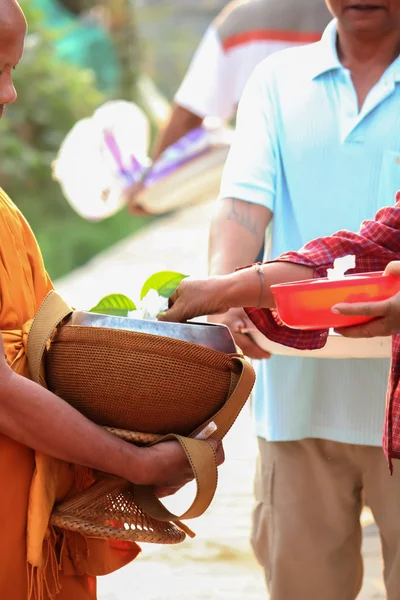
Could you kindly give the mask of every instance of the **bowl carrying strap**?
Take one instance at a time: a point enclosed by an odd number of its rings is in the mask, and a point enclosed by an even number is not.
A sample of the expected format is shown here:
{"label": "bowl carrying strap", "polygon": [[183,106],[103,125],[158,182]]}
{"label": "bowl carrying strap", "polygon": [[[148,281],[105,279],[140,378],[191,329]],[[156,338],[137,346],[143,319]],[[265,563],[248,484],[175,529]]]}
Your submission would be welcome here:
{"label": "bowl carrying strap", "polygon": [[[210,437],[220,442],[230,429],[249,396],[254,383],[255,377],[253,369],[242,355],[233,355],[232,359],[238,363],[239,375],[232,373],[234,383],[233,388],[222,408],[188,437],[171,434],[165,436],[156,442],[175,440],[179,442],[186,454],[191,465],[197,486],[197,493],[191,506],[180,516],[172,514],[157,498],[152,487],[134,485],[135,496],[142,509],[152,517],[162,521],[175,521],[197,517],[203,514],[211,502],[215,494],[218,477],[216,458],[214,448],[208,441],[195,439],[195,437],[210,421],[214,421],[218,428]],[[33,321],[29,334],[27,348],[29,370],[32,380],[39,383],[41,365],[47,344],[55,329],[73,310],[55,291],[51,291],[43,301]]]}
{"label": "bowl carrying strap", "polygon": [[27,354],[28,366],[31,378],[35,383],[40,383],[40,373],[43,357],[48,341],[52,336],[53,332],[63,319],[72,313],[73,309],[54,291],[50,291],[45,298],[39,308],[34,318],[28,335],[27,348]]}
{"label": "bowl carrying strap", "polygon": [[[156,497],[152,488],[147,486],[134,486],[138,504],[152,517],[162,521],[175,521],[194,518],[201,516],[209,506],[215,494],[218,476],[215,453],[213,447],[206,441],[171,434],[154,443],[175,439],[180,442],[191,464],[197,487],[197,493],[191,506],[181,515],[177,516],[170,512]],[[221,409],[208,421],[197,429],[191,436],[195,436],[208,422],[214,421],[218,428],[210,437],[218,441],[222,440],[233,424],[249,396],[255,381],[254,371],[250,364],[242,356],[232,357],[241,366],[241,372],[234,389]]]}

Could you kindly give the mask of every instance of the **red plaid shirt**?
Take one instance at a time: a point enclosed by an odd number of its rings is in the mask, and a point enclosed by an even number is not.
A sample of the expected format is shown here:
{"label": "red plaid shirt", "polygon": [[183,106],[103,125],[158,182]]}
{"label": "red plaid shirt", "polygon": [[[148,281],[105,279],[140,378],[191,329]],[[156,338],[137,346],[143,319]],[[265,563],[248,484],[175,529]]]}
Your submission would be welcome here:
{"label": "red plaid shirt", "polygon": [[[314,267],[315,277],[326,277],[328,268],[331,268],[336,258],[351,254],[356,256],[356,267],[351,273],[383,271],[389,262],[400,259],[400,191],[396,197],[397,204],[393,207],[387,207],[380,210],[373,221],[364,221],[358,234],[343,230],[329,237],[317,239],[307,244],[298,252],[289,252],[280,256],[277,260]],[[275,310],[248,308],[246,310],[250,318],[260,331],[274,342],[304,350],[317,349],[323,347],[327,341],[328,331],[302,331],[289,328],[282,324]],[[387,396],[385,425],[383,435],[383,444],[385,453],[392,469],[391,458],[400,458],[400,334],[393,336],[392,361]]]}

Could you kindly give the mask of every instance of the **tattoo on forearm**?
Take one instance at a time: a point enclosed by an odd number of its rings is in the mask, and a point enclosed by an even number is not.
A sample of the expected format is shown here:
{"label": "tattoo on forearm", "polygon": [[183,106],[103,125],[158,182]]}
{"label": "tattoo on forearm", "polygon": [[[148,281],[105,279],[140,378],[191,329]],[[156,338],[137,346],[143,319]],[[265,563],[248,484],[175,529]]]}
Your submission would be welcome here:
{"label": "tattoo on forearm", "polygon": [[255,217],[252,213],[252,207],[251,203],[247,203],[239,202],[235,199],[231,199],[231,207],[227,215],[227,220],[235,221],[242,227],[246,229],[254,235],[258,234],[257,222]]}

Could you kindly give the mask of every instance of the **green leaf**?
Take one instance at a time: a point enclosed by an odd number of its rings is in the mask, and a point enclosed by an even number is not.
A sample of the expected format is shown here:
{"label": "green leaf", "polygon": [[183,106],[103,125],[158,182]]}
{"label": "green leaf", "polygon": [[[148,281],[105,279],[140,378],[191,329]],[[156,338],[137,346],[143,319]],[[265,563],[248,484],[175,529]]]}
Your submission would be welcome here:
{"label": "green leaf", "polygon": [[142,288],[140,296],[141,301],[152,288],[157,291],[159,295],[165,298],[169,298],[179,285],[182,280],[189,276],[177,272],[169,271],[162,271],[153,274],[146,280]]}
{"label": "green leaf", "polygon": [[89,312],[97,313],[101,314],[117,316],[127,316],[128,312],[136,310],[136,305],[126,296],[122,294],[111,294],[102,298],[96,306],[92,308]]}

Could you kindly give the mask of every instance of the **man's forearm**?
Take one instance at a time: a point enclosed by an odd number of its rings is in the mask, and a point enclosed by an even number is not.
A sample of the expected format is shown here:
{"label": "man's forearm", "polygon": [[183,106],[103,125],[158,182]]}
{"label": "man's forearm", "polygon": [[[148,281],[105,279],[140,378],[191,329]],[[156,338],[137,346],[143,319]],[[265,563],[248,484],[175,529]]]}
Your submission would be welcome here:
{"label": "man's forearm", "polygon": [[272,218],[272,213],[265,207],[235,199],[228,198],[220,202],[211,224],[209,244],[209,275],[221,275],[233,272],[236,268],[254,262],[264,242],[266,229]]}
{"label": "man's forearm", "polygon": [[272,285],[297,281],[301,281],[312,279],[313,275],[313,268],[304,265],[286,262],[275,262],[262,265],[260,274],[252,267],[237,271],[222,279],[223,292],[221,292],[229,306],[233,308],[246,307],[254,307],[260,304],[260,308],[275,308],[275,300],[271,288]]}
{"label": "man's forearm", "polygon": [[14,373],[5,365],[0,367],[0,431],[7,436],[29,447],[65,461],[111,473],[141,484],[144,478],[143,465],[140,459],[141,451],[128,443],[124,442],[87,419],[65,402],[50,392],[31,381]]}
{"label": "man's forearm", "polygon": [[163,151],[183,137],[185,135],[202,124],[203,118],[192,113],[186,109],[178,105],[174,105],[170,118],[166,127],[162,130],[155,143],[153,148],[152,157],[154,161],[161,155]]}

